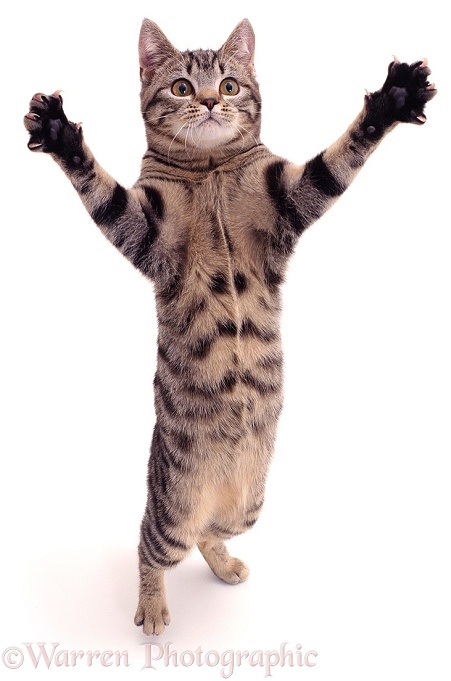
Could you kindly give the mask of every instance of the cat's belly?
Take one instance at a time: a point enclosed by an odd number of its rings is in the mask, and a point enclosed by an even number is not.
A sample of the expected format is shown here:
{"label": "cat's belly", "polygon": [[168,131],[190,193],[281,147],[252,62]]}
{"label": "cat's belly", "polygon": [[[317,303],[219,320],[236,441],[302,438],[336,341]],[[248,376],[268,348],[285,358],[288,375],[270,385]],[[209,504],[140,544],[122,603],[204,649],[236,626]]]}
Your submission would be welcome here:
{"label": "cat's belly", "polygon": [[155,404],[157,420],[169,447],[191,461],[209,461],[220,467],[236,463],[239,458],[250,459],[268,458],[273,448],[277,423],[282,403],[283,364],[279,326],[280,309],[276,297],[273,301],[254,271],[223,251],[220,258],[212,252],[210,258],[190,269],[183,287],[176,298],[168,302],[157,296],[159,325],[157,374],[155,381]]}
{"label": "cat's belly", "polygon": [[190,462],[210,462],[219,469],[228,469],[240,460],[245,461],[247,467],[258,467],[268,462],[273,450],[277,423],[282,405],[282,364],[280,347],[273,342],[270,355],[267,350],[245,354],[239,343],[230,338],[226,348],[221,348],[221,357],[212,355],[210,371],[206,371],[203,362],[198,358],[184,363],[173,346],[171,351],[161,346],[159,354],[158,368],[155,380],[155,404],[157,420],[169,447]]}

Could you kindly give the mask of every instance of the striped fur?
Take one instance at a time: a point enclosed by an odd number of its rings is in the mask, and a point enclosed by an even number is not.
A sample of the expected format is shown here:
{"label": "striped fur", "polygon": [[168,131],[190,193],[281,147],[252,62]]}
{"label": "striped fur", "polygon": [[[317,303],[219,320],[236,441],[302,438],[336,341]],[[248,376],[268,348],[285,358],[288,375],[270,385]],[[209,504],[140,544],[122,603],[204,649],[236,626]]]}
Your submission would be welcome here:
{"label": "striped fur", "polygon": [[426,79],[430,72],[425,61],[410,65],[392,62],[383,89],[366,96],[362,111],[337,142],[300,167],[274,155],[260,141],[260,95],[253,68],[254,35],[247,19],[240,23],[220,50],[177,51],[156,25],[145,19],[140,36],[141,100],[148,144],[139,180],[127,191],[102,169],[85,143],[81,129],[66,119],[60,95],[34,95],[25,121],[31,150],[49,152],[69,177],[95,223],[124,256],[154,284],[159,327],[157,367],[154,383],[156,420],[148,468],[148,496],[139,543],[140,595],[135,621],[148,634],[161,634],[169,620],[164,587],[164,571],[178,564],[196,544],[215,574],[228,583],[238,583],[249,575],[245,564],[229,555],[223,541],[254,526],[262,508],[266,475],[273,451],[278,418],[282,407],[283,359],[280,338],[281,287],[288,261],[302,232],[318,219],[342,194],[386,133],[400,121],[424,123],[424,105],[436,92]]}

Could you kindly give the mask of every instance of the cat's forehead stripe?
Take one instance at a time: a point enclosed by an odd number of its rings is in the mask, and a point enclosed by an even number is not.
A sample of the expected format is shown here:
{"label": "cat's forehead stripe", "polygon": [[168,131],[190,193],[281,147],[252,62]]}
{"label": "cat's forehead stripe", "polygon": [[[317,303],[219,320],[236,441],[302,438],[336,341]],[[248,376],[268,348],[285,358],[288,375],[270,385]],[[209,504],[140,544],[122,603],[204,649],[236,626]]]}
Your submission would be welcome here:
{"label": "cat's forehead stripe", "polygon": [[212,50],[197,50],[193,51],[189,51],[182,53],[185,58],[187,73],[190,75],[195,64],[199,70],[210,70],[214,68],[216,63],[218,63],[218,56],[216,52]]}

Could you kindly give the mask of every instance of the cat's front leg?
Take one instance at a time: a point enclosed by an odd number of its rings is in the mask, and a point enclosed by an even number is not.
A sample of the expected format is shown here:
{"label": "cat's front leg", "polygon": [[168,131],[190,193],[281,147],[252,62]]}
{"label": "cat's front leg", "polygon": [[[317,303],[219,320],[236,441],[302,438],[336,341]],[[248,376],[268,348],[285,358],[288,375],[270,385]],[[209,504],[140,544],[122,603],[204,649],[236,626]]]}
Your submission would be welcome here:
{"label": "cat's front leg", "polygon": [[[388,66],[388,75],[382,87],[377,91],[366,94],[362,111],[344,134],[320,155],[323,165],[333,182],[324,185],[326,195],[330,186],[337,191],[328,191],[331,195],[329,199],[319,196],[321,207],[319,214],[328,208],[334,198],[344,192],[366,161],[386,135],[401,123],[425,124],[426,118],[424,111],[426,103],[436,95],[435,84],[429,83],[428,78],[431,72],[426,59],[409,64],[395,60]],[[318,182],[314,172],[312,176],[313,183]],[[309,163],[315,166],[316,158]],[[306,186],[308,192],[308,180]]]}
{"label": "cat's front leg", "polygon": [[150,187],[134,187],[127,190],[113,178],[100,166],[84,141],[81,126],[69,121],[63,109],[63,101],[59,91],[51,95],[37,94],[31,99],[29,111],[24,118],[25,127],[30,135],[28,146],[31,151],[42,152],[51,156],[63,170],[75,188],[93,220],[112,243],[139,269],[147,276],[152,277],[154,266],[153,248],[158,236],[159,219],[161,211],[161,202],[154,199],[157,192]]}
{"label": "cat's front leg", "polygon": [[422,125],[426,120],[423,107],[436,95],[435,85],[428,82],[430,72],[427,60],[418,61],[410,65],[395,60],[389,66],[387,79],[381,89],[365,96],[364,107],[355,120],[338,140],[302,166],[295,166],[283,160],[273,161],[267,169],[267,187],[275,210],[279,217],[276,223],[274,242],[276,255],[287,244],[293,244],[300,233],[321,217],[347,188],[386,134],[392,130],[401,122]]}

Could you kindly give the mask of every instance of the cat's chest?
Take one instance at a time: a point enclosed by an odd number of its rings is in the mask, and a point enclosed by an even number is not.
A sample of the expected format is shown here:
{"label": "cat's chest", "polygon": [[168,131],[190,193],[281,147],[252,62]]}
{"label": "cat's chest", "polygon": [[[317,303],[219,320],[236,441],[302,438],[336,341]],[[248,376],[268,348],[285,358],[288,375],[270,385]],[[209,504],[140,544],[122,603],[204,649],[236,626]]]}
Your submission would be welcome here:
{"label": "cat's chest", "polygon": [[170,296],[157,296],[160,321],[175,328],[184,330],[184,338],[194,346],[202,339],[209,339],[219,334],[228,348],[236,354],[240,328],[243,335],[258,328],[273,326],[279,313],[277,302],[272,299],[265,283],[264,254],[261,238],[256,235],[271,217],[271,211],[265,204],[265,195],[249,188],[250,183],[231,173],[213,173],[200,182],[174,184],[167,188],[165,196],[165,218],[162,226],[161,243],[163,247],[178,252],[180,279],[176,294]]}
{"label": "cat's chest", "polygon": [[257,179],[256,188],[236,173],[224,173],[216,172],[198,182],[180,184],[171,188],[166,201],[167,210],[164,227],[168,240],[176,244],[183,244],[187,264],[191,267],[195,267],[196,263],[211,268],[229,267],[232,271],[247,269],[258,259],[255,236],[258,231],[267,227],[272,213],[266,192],[261,189],[261,184]]}

